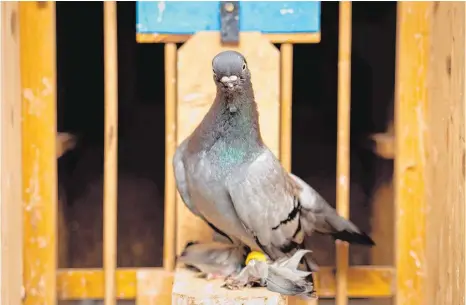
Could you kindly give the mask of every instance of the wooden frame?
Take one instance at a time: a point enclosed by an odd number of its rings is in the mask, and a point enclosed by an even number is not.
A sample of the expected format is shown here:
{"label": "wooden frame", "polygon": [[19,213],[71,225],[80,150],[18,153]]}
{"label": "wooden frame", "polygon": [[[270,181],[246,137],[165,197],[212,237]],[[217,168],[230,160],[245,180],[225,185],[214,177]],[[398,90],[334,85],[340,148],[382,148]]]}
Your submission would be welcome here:
{"label": "wooden frame", "polygon": [[[263,34],[273,43],[279,44],[312,43],[319,43],[321,39],[321,33],[304,33],[302,34]],[[183,43],[190,39],[191,35],[178,35],[158,34],[154,34],[136,33],[136,39],[138,43]]]}
{"label": "wooden frame", "polygon": [[1,98],[0,111],[0,181],[0,269],[0,304],[20,304],[23,293],[22,284],[22,223],[21,172],[21,108],[20,91],[19,36],[18,4],[14,2],[1,2],[0,7],[1,40],[0,45],[1,53],[0,64],[1,68],[0,83]]}
{"label": "wooden frame", "polygon": [[[337,276],[333,268],[323,267],[317,276],[317,286],[321,297],[337,297],[338,304],[346,304],[348,297],[394,297],[395,304],[433,304],[464,300],[464,282],[465,226],[464,190],[466,179],[462,173],[465,159],[456,153],[465,149],[464,138],[452,138],[454,148],[435,146],[436,141],[445,140],[443,134],[425,130],[425,121],[446,133],[455,128],[448,136],[465,133],[465,44],[464,23],[466,8],[464,3],[404,3],[398,3],[398,26],[395,134],[395,150],[388,155],[395,155],[396,229],[396,267],[347,267],[347,246],[339,245]],[[159,305],[171,302],[167,290],[173,279],[175,244],[166,244],[164,268],[116,269],[114,264],[116,228],[115,223],[116,173],[116,58],[114,2],[106,3],[106,104],[106,147],[106,151],[112,158],[105,168],[106,192],[105,201],[106,213],[104,269],[56,269],[56,176],[55,17],[55,4],[51,2],[2,3],[2,34],[2,62],[2,121],[8,121],[12,112],[17,124],[1,128],[1,209],[2,243],[9,240],[12,251],[2,255],[0,269],[0,295],[2,301],[18,302],[21,284],[19,274],[20,246],[11,241],[20,233],[3,230],[9,220],[8,226],[20,223],[19,206],[5,205],[5,201],[20,202],[19,181],[9,180],[9,189],[5,187],[9,173],[21,167],[18,156],[22,144],[24,239],[23,249],[25,304],[56,304],[56,292],[59,299],[106,298],[106,304],[114,304],[115,299],[136,299],[139,304],[148,304],[156,299]],[[349,176],[346,154],[349,98],[350,18],[350,3],[343,3],[340,7],[346,34],[340,37],[341,51],[339,58],[339,131],[338,176]],[[282,44],[281,62],[284,78],[281,85],[281,116],[280,156],[286,168],[290,168],[289,125],[285,122],[290,115],[292,45]],[[176,46],[173,41],[166,44],[167,116],[166,155],[168,169],[175,148]],[[18,40],[13,28],[15,7],[19,5],[21,79],[22,91],[22,143],[12,141],[20,131],[18,93],[19,81],[11,77],[5,91],[5,74],[14,75],[16,60],[15,56]],[[434,243],[442,240],[442,245],[452,246],[447,236],[454,236],[463,243],[446,261]],[[432,147],[448,155],[449,164],[436,171],[429,162],[434,162],[428,150]],[[339,179],[338,211],[347,217],[347,179]],[[168,230],[176,220],[174,208],[165,210],[167,222],[165,237],[173,236]],[[445,188],[436,184],[436,175],[461,188]],[[443,78],[442,87],[433,87],[428,72]],[[443,212],[444,208],[438,202],[450,199],[449,207],[456,212],[451,215]],[[442,111],[454,119],[449,126],[436,115]],[[435,236],[434,242],[425,239],[427,230]],[[425,269],[440,276],[425,278]],[[442,277],[440,270],[447,270],[453,277]],[[172,193],[174,184],[167,183],[166,189]],[[442,27],[446,20],[456,26]],[[435,210],[436,215],[425,213],[429,209]],[[173,197],[167,197],[167,203],[174,201]]]}

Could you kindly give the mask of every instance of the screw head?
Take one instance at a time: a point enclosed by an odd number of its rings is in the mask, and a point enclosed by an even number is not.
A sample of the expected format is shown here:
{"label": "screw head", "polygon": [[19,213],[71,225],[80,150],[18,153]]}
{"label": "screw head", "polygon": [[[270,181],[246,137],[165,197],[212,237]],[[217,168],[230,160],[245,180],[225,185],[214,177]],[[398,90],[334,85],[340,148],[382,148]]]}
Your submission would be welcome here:
{"label": "screw head", "polygon": [[228,3],[225,3],[224,7],[226,11],[230,13],[233,12],[234,8],[234,5],[230,2],[226,2]]}

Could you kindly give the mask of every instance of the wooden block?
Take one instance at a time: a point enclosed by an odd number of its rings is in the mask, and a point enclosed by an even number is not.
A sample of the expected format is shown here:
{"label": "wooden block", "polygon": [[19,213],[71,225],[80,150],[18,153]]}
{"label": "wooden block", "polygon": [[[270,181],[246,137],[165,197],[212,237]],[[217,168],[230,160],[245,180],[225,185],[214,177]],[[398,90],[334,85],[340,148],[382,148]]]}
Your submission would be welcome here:
{"label": "wooden block", "polygon": [[[216,89],[212,77],[211,61],[216,54],[227,49],[234,49],[245,55],[252,75],[252,81],[259,110],[259,117],[263,140],[278,157],[279,141],[279,103],[280,55],[278,49],[259,33],[249,32],[240,34],[240,44],[236,47],[225,47],[220,44],[220,34],[216,32],[198,32],[178,50],[177,129],[177,141],[179,145],[192,132],[202,119],[214,100]],[[205,223],[196,217],[187,209],[178,195],[177,200],[177,253],[181,252],[187,241],[193,240],[206,241],[211,240],[212,232]]]}
{"label": "wooden block", "polygon": [[167,305],[171,304],[171,294],[173,283],[173,272],[168,272],[162,269],[149,268],[147,269],[138,269],[137,274],[137,286],[136,305]]}
{"label": "wooden block", "polygon": [[287,305],[287,297],[270,291],[265,288],[253,288],[238,290],[231,290],[221,287],[224,282],[223,280],[213,280],[209,281],[197,277],[195,273],[183,268],[179,268],[176,270],[172,294],[172,304],[183,305],[219,304],[226,305]]}

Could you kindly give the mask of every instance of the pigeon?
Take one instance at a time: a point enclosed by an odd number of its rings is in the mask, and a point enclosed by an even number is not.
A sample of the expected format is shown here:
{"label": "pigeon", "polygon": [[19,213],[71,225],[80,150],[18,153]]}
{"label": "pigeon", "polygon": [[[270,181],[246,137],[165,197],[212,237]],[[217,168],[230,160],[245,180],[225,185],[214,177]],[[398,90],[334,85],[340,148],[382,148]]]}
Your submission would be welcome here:
{"label": "pigeon", "polygon": [[[376,245],[369,236],[360,230],[350,221],[339,216],[335,210],[310,186],[298,177],[286,171],[272,152],[263,141],[260,130],[258,111],[251,80],[251,75],[246,58],[239,52],[229,50],[218,53],[212,60],[213,78],[216,88],[216,96],[207,114],[191,134],[177,147],[173,159],[173,166],[177,189],[186,207],[194,214],[206,222],[213,230],[238,247],[248,246],[252,251],[261,251],[272,261],[280,261],[278,268],[285,266],[295,257],[296,251],[303,249],[305,236],[317,233],[329,235],[336,239],[351,243],[371,246]],[[316,270],[304,255],[301,266],[303,273],[294,272],[292,277],[283,269],[276,277],[282,276],[288,288],[280,293],[291,295],[311,296],[315,293],[312,272]],[[227,286],[232,287],[245,285],[240,273],[227,278]]]}
{"label": "pigeon", "polygon": [[225,278],[235,273],[239,273],[244,266],[245,260],[250,248],[244,247],[239,247],[230,243],[214,242],[208,243],[188,242],[184,249],[176,261],[183,263],[187,266],[200,272],[199,276],[204,277],[208,280],[220,278]]}

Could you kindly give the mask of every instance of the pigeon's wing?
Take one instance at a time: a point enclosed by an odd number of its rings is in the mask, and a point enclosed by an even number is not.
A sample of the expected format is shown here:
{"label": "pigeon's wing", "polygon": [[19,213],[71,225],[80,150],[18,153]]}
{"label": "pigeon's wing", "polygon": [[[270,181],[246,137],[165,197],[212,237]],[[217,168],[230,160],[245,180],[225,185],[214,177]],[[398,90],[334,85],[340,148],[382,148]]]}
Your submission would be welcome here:
{"label": "pigeon's wing", "polygon": [[281,257],[285,253],[289,253],[296,249],[303,241],[304,237],[299,220],[300,208],[299,196],[300,187],[286,172],[270,150],[266,149],[250,163],[246,163],[236,169],[234,173],[227,179],[227,188],[235,209],[245,228],[253,235],[258,246],[267,254],[273,258]]}
{"label": "pigeon's wing", "polygon": [[300,213],[302,228],[307,235],[311,235],[314,231],[319,233],[332,235],[336,239],[343,240],[353,244],[374,245],[373,240],[366,234],[360,231],[359,228],[350,221],[340,216],[333,207],[328,204],[319,194],[319,193],[296,175],[290,174],[290,176],[300,187],[299,201],[301,206]]}
{"label": "pigeon's wing", "polygon": [[173,163],[174,175],[177,189],[184,203],[189,210],[194,214],[199,217],[203,218],[196,208],[192,205],[190,198],[189,190],[187,182],[185,165],[183,159],[183,157],[186,152],[188,144],[189,138],[187,138],[178,146],[175,152],[173,159]]}
{"label": "pigeon's wing", "polygon": [[360,232],[358,228],[348,220],[340,217],[332,207],[314,190],[307,184],[296,176],[287,173],[270,150],[266,150],[253,161],[238,168],[235,173],[228,180],[227,185],[229,193],[236,211],[246,229],[253,235],[257,243],[268,255],[276,258],[286,254],[290,254],[301,246],[305,235],[310,235],[315,231],[325,234],[330,234],[335,238],[354,243],[373,245],[373,241],[365,234]]}

